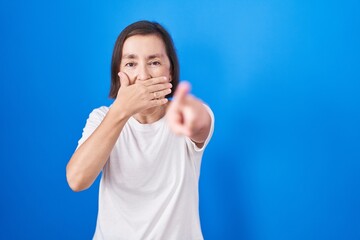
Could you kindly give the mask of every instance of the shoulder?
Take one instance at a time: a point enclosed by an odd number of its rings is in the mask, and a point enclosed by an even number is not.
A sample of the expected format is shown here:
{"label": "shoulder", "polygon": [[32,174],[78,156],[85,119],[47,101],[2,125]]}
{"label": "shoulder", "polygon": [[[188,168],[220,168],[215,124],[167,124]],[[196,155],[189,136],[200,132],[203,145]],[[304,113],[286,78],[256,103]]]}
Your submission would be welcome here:
{"label": "shoulder", "polygon": [[101,107],[96,108],[92,110],[92,111],[89,115],[89,119],[103,119],[106,115],[109,110],[109,107],[105,106],[101,106]]}
{"label": "shoulder", "polygon": [[86,121],[85,127],[83,128],[83,132],[82,137],[79,141],[78,143],[78,147],[77,148],[84,142],[85,142],[87,138],[91,135],[100,124],[106,115],[109,109],[109,107],[102,106],[102,107],[97,108],[92,110],[87,120]]}
{"label": "shoulder", "polygon": [[102,121],[105,117],[109,110],[109,107],[103,106],[96,108],[91,111],[87,119],[87,124],[94,125],[94,126],[98,126]]}

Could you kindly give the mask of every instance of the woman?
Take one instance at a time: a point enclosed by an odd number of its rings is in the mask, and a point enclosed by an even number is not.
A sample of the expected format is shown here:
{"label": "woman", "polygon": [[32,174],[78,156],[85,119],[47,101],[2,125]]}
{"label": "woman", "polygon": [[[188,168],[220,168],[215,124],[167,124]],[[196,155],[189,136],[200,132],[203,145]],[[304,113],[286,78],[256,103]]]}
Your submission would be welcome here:
{"label": "woman", "polygon": [[[212,111],[198,99],[189,94],[189,83],[179,83],[179,68],[176,54],[171,37],[162,26],[155,22],[141,21],[130,25],[123,30],[116,41],[112,57],[110,97],[115,99],[111,106],[97,108],[90,114],[77,148],[66,168],[67,181],[74,191],[81,191],[90,187],[102,170],[99,193],[99,209],[94,239],[195,239],[203,239],[200,225],[198,209],[198,180],[200,172],[200,165],[203,152],[212,135],[214,123]],[[169,102],[167,98],[171,96],[175,92],[173,101]]]}

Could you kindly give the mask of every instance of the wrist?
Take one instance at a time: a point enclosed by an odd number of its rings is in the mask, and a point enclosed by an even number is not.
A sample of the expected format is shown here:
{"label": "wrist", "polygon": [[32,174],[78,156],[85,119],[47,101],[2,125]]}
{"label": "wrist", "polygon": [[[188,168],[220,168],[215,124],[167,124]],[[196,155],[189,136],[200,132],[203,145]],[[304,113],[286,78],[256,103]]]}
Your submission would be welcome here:
{"label": "wrist", "polygon": [[127,121],[131,116],[132,115],[128,113],[123,109],[115,105],[114,105],[110,107],[108,114],[111,119],[115,120],[116,124],[117,123],[124,121]]}

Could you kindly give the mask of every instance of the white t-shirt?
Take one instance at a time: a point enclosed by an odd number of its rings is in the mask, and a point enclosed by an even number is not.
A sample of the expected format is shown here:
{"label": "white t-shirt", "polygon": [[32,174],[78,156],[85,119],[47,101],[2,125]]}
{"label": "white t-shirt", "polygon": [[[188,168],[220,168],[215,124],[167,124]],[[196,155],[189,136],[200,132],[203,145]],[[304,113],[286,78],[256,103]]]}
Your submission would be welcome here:
{"label": "white t-shirt", "polygon": [[[211,131],[204,145],[200,150],[189,138],[176,135],[170,130],[165,117],[151,124],[142,124],[132,117],[126,123],[103,169],[100,184],[98,214],[95,233],[93,238],[97,240],[137,240],[141,239],[152,240],[203,240],[200,223],[198,205],[198,183],[203,152],[212,135],[214,126],[214,117],[212,111],[206,106],[212,119]],[[82,144],[93,132],[99,125],[109,110],[109,107],[101,107],[92,111],[88,119],[78,146]]]}

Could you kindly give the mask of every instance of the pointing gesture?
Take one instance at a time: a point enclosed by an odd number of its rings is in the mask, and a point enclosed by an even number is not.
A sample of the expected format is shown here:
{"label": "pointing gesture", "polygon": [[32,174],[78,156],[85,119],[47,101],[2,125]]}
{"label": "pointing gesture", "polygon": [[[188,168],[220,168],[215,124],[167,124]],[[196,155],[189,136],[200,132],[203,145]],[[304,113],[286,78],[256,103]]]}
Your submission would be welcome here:
{"label": "pointing gesture", "polygon": [[190,89],[190,84],[187,82],[183,82],[178,85],[173,99],[170,105],[167,113],[167,117],[170,127],[175,133],[180,135],[184,135],[190,138],[200,147],[202,146],[206,139],[210,130],[211,120],[210,116],[203,103],[198,99],[189,93]]}

